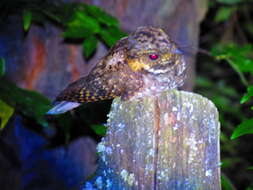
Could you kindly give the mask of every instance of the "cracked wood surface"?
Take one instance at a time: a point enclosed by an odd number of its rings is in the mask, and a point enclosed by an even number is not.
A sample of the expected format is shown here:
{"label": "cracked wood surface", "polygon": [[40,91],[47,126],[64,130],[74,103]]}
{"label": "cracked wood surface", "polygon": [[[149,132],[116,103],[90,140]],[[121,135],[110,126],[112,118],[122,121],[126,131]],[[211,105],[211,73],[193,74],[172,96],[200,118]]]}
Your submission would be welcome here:
{"label": "cracked wood surface", "polygon": [[86,183],[86,190],[90,188],[117,190],[121,189],[132,190],[220,190],[220,162],[219,139],[219,128],[218,113],[214,104],[207,99],[197,94],[181,91],[174,90],[162,93],[159,97],[148,97],[141,99],[123,102],[119,99],[115,99],[112,106],[108,121],[108,129],[107,134],[98,147],[98,151],[100,156],[99,167],[97,174],[93,181]]}

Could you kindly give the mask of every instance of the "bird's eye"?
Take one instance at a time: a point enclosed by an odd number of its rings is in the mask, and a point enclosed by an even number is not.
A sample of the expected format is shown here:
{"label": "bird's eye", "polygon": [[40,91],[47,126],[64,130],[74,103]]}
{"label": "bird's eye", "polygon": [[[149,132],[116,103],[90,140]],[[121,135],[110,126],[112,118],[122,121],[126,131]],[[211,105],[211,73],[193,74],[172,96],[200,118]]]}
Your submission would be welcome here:
{"label": "bird's eye", "polygon": [[157,60],[159,56],[158,54],[152,53],[154,54],[150,54],[149,57],[151,60]]}

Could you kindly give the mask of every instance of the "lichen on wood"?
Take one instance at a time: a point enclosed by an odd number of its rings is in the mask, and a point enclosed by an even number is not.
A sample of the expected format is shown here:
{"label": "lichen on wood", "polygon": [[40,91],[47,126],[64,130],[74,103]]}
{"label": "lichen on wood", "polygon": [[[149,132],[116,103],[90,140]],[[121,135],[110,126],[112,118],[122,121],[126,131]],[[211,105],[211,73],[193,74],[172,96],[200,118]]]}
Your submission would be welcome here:
{"label": "lichen on wood", "polygon": [[218,113],[216,108],[211,101],[199,95],[193,93],[175,90],[171,90],[163,93],[155,97],[146,97],[139,99],[124,101],[119,99],[115,99],[109,114],[107,134],[97,148],[100,156],[99,164],[99,168],[94,179],[86,183],[83,189],[89,190],[93,189],[114,190],[216,190],[220,190],[220,169],[219,146],[219,128]]}

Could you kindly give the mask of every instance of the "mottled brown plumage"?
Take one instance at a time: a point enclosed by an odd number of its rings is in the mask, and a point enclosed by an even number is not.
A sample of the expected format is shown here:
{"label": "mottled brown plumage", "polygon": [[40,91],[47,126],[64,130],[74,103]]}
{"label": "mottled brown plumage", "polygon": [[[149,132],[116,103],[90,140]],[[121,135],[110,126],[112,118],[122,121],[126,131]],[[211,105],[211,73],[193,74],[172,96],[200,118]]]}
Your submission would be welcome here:
{"label": "mottled brown plumage", "polygon": [[[80,103],[91,102],[114,98],[119,96],[124,100],[133,98],[137,98],[146,95],[155,95],[167,89],[177,88],[183,84],[185,67],[185,62],[183,56],[176,45],[161,29],[150,27],[140,27],[133,33],[117,42],[115,46],[109,50],[108,54],[102,59],[99,62],[87,77],[84,77],[69,85],[56,99],[57,102],[75,102]],[[60,111],[60,106],[56,109]]]}

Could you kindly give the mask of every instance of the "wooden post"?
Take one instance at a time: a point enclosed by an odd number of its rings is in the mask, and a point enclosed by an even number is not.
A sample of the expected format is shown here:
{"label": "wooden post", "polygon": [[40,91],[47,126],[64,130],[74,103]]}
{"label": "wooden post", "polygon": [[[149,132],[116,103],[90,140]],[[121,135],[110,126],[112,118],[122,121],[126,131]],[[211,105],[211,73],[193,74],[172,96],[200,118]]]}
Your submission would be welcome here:
{"label": "wooden post", "polygon": [[202,96],[188,92],[173,90],[162,93],[159,97],[147,97],[140,99],[129,101],[122,101],[119,99],[115,99],[109,114],[107,134],[97,148],[100,156],[99,167],[95,177],[90,181],[85,184],[83,189],[122,190],[220,190],[220,175],[219,128],[218,113],[216,108],[212,102]]}

